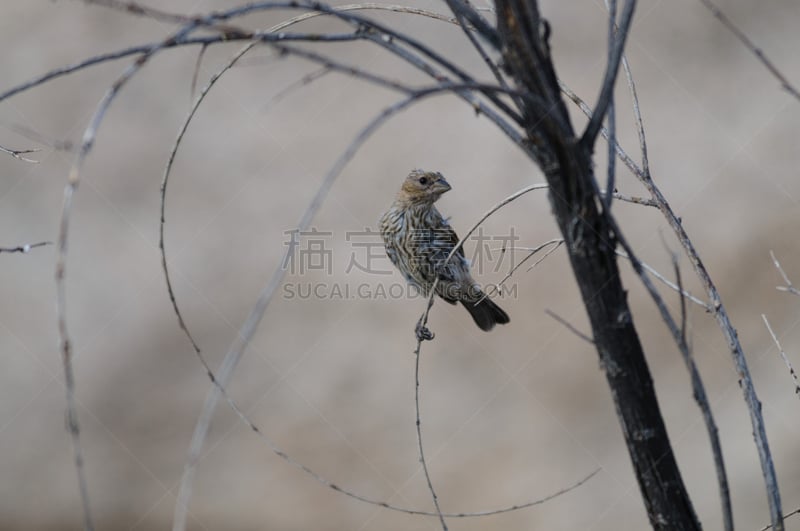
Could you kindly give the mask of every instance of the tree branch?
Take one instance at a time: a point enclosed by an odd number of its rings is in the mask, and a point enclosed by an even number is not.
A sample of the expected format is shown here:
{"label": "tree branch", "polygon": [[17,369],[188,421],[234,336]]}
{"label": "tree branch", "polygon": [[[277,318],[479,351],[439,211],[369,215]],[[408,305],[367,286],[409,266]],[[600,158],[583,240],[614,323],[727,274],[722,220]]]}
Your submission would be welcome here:
{"label": "tree branch", "polygon": [[[579,142],[575,141],[571,126],[564,132],[533,119],[535,112],[523,108],[529,141],[540,146],[536,160],[550,184],[550,201],[555,217],[566,243],[565,247],[592,326],[592,335],[608,381],[651,524],[656,529],[699,529],[699,524],[676,463],[659,409],[650,374],[620,279],[614,250],[621,235],[606,209],[602,212],[590,154],[609,101],[635,2],[631,0],[625,4],[619,37],[615,43],[594,118]],[[547,44],[539,30],[539,19],[537,2],[521,0],[497,0],[498,21],[506,66],[522,89],[546,101],[560,102],[559,87]],[[564,106],[554,104],[552,112],[569,124],[569,119]]]}

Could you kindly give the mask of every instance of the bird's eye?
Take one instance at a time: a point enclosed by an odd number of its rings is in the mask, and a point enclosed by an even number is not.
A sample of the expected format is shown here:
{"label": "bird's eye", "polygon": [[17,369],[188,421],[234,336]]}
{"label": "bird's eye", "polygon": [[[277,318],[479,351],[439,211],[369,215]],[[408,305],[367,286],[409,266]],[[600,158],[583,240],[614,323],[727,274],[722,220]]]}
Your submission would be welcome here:
{"label": "bird's eye", "polygon": [[424,177],[420,177],[418,181],[422,186],[427,185],[429,180],[428,179],[427,177],[423,176]]}

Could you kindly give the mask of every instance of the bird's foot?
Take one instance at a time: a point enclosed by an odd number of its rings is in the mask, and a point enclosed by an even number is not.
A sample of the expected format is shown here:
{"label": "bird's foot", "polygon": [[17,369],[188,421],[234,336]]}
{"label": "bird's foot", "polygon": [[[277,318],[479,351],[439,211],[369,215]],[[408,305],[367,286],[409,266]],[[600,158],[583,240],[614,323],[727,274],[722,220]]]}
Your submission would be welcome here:
{"label": "bird's foot", "polygon": [[419,320],[415,328],[416,337],[419,343],[420,342],[428,340],[429,341],[434,339],[435,334],[423,325],[423,320]]}

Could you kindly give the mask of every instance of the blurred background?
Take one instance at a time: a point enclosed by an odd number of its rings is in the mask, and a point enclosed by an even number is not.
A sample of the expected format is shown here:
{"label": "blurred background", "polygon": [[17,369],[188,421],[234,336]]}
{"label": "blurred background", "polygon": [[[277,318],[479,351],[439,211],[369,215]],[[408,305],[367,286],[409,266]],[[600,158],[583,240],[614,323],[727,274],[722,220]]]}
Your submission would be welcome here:
{"label": "blurred background", "polygon": [[[319,234],[304,238],[284,281],[228,389],[240,406],[280,448],[333,483],[368,497],[411,508],[433,509],[418,459],[414,423],[414,327],[425,301],[380,291],[403,283],[369,233],[411,167],[440,170],[454,187],[438,204],[461,234],[497,201],[544,177],[495,126],[452,95],[424,100],[383,126],[347,165],[313,223]],[[74,344],[77,397],[91,504],[98,529],[170,530],[183,464],[209,382],[171,310],[158,252],[159,188],[168,154],[190,106],[198,47],[161,52],[125,87],[104,120],[82,176],[71,219],[67,288],[69,330]],[[790,359],[800,367],[800,299],[774,289],[783,283],[768,254],[772,249],[791,278],[800,284],[798,144],[800,107],[754,57],[696,0],[640,2],[627,48],[647,128],[652,172],[699,250],[739,331],[762,405],[786,513],[800,506],[800,407],[792,381],[761,318],[766,313]],[[581,487],[540,506],[489,517],[448,519],[450,529],[644,529],[649,526],[603,373],[592,348],[544,313],[548,308],[588,333],[585,312],[562,249],[534,269],[519,268],[498,301],[511,315],[511,323],[483,334],[462,308],[435,303],[429,323],[437,338],[423,346],[420,394],[426,455],[444,512],[467,512],[502,508],[542,498],[600,470]],[[399,95],[334,72],[284,92],[319,66],[259,46],[225,75],[207,97],[178,152],[167,195],[166,248],[178,303],[205,356],[216,368],[286,249],[286,244],[326,172],[367,121]],[[64,424],[65,391],[55,315],[54,246],[0,257],[0,529],[80,529],[82,520],[70,440]],[[385,510],[344,497],[280,459],[223,404],[218,407],[197,471],[189,512],[189,529],[370,530],[439,529],[438,520]],[[130,57],[57,79],[0,103],[0,146],[39,149],[33,165],[0,153],[0,246],[56,240],[63,188],[76,146],[100,98],[129,63]],[[73,1],[5,0],[0,24],[2,90],[96,54],[163,39],[175,26]],[[651,301],[623,262],[625,281],[674,449],[699,516],[707,529],[721,528],[719,500],[707,434],[691,392],[688,373]],[[689,305],[689,336],[720,431],[738,529],[761,529],[770,519],[750,423],[729,352],[713,319],[698,306]],[[549,2],[540,5],[551,26],[558,75],[591,105],[604,70],[607,24],[602,1]],[[499,252],[510,234],[518,247],[533,247],[558,236],[544,192],[532,192],[501,210],[484,225],[485,240],[468,242],[467,255],[484,262],[475,276],[485,285],[500,281],[525,252]],[[800,4],[790,0],[720,0],[719,5],[791,80],[800,84]],[[420,39],[487,81],[491,76],[457,27],[428,18],[385,12],[364,12]],[[629,239],[645,261],[671,278],[670,252],[679,248],[658,211],[619,202],[614,208]],[[372,44],[340,43],[310,48],[408,83],[425,84],[425,78]],[[618,133],[622,144],[637,161],[638,145],[626,86],[618,82]],[[243,43],[208,48],[199,67],[197,91]],[[158,8],[190,14],[234,6],[230,1],[169,0]],[[273,11],[241,19],[241,26],[265,29],[295,13]],[[342,23],[317,19],[296,27],[297,31],[345,31]],[[619,191],[636,196],[645,192],[623,167],[618,178]],[[684,284],[703,299],[688,262],[681,255]],[[412,1],[408,5],[446,13],[444,2]],[[665,287],[663,293],[676,313],[679,298]],[[603,141],[598,143],[597,168],[605,168]],[[586,120],[574,111],[576,128]],[[798,516],[786,528],[800,529]]]}

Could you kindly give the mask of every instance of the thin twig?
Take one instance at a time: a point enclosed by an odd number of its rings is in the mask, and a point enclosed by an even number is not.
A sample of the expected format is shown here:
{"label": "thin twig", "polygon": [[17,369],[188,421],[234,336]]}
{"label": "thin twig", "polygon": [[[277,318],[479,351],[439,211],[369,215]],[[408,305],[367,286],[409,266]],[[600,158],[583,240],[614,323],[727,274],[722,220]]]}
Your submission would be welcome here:
{"label": "thin twig", "polygon": [[[609,132],[608,152],[607,161],[607,178],[604,208],[610,211],[614,195],[616,177],[615,168],[616,157],[614,155],[614,145],[616,142],[616,130],[615,107],[613,86],[616,82],[612,82],[612,88],[610,92],[610,97],[607,114],[607,128]],[[608,42],[608,53],[607,62],[610,66],[614,59],[616,27],[617,5],[616,0],[606,0],[605,3],[609,13]],[[625,56],[621,52],[621,57]],[[616,81],[616,73],[614,78]]]}
{"label": "thin twig", "polygon": [[552,318],[561,324],[578,337],[592,345],[595,345],[595,342],[593,338],[585,334],[579,330],[565,319],[549,309],[545,309],[545,313]]}
{"label": "thin twig", "polygon": [[719,490],[724,525],[725,531],[733,531],[734,527],[733,516],[728,479],[724,463],[718,429],[711,410],[700,375],[688,344],[686,335],[687,319],[686,299],[683,295],[684,291],[678,261],[677,254],[671,253],[678,291],[680,295],[681,332],[680,341],[680,349],[687,367],[690,372],[694,398],[702,412],[711,443]]}
{"label": "thin twig", "polygon": [[265,112],[270,108],[287,96],[299,88],[308,85],[332,72],[333,68],[328,65],[326,65],[306,75],[294,82],[288,85],[283,89],[271,97],[264,105],[260,111]]}
{"label": "thin twig", "polygon": [[626,0],[621,17],[621,21],[617,38],[614,42],[606,69],[605,75],[598,100],[589,122],[581,138],[581,142],[587,149],[592,147],[602,126],[602,122],[613,96],[613,91],[621,58],[629,32],[634,10],[636,4],[636,0]]}
{"label": "thin twig", "polygon": [[19,246],[6,248],[0,247],[0,253],[27,253],[32,249],[53,244],[53,242],[47,241],[30,244],[26,244]]}
{"label": "thin twig", "polygon": [[785,283],[785,286],[780,286],[776,287],[777,290],[787,292],[796,295],[800,296],[800,290],[794,287],[791,281],[786,273],[783,269],[776,257],[772,251],[770,251],[770,255],[776,268],[777,268],[781,275]]}
{"label": "thin twig", "polygon": [[[441,524],[443,531],[447,531],[448,528],[441,510],[437,495],[431,479],[424,451],[422,432],[420,409],[420,373],[421,347],[423,337],[419,331],[417,333],[417,344],[414,351],[415,357],[415,416],[416,434],[418,446],[418,452],[424,475],[426,480],[427,486],[432,498],[435,510]],[[424,329],[428,314],[433,304],[433,297],[429,297],[424,318],[421,318],[422,327]]]}
{"label": "thin twig", "polygon": [[64,76],[89,67],[124,58],[131,56],[145,54],[154,48],[165,49],[185,46],[219,44],[235,41],[246,41],[259,40],[267,42],[301,40],[316,42],[326,41],[363,40],[363,37],[348,33],[329,36],[316,33],[273,35],[266,34],[262,32],[242,32],[238,33],[193,37],[183,37],[156,43],[135,46],[113,52],[93,56],[77,63],[51,70],[38,77],[6,90],[0,94],[0,102],[20,93],[43,84],[53,79]]}
{"label": "thin twig", "polygon": [[[510,88],[496,62],[490,58],[480,42],[475,35],[474,30],[467,25],[466,14],[472,6],[469,5],[468,0],[463,0],[467,5],[462,5],[461,0],[446,0],[457,21],[470,42],[476,50],[481,58],[488,67],[501,87],[508,89]],[[520,107],[520,101],[517,101],[517,106]],[[486,26],[489,26],[487,22]]]}
{"label": "thin twig", "polygon": [[190,87],[190,98],[194,98],[195,91],[197,83],[199,73],[203,58],[207,49],[211,45],[205,42],[201,47],[198,53],[194,68],[191,82]]}
{"label": "thin twig", "polygon": [[748,50],[755,56],[781,84],[784,89],[797,99],[800,100],[800,93],[777,68],[761,49],[757,47],[749,37],[740,29],[713,3],[709,0],[699,0],[726,28],[734,34],[739,41],[743,43]]}
{"label": "thin twig", "polygon": [[762,318],[788,370],[793,380],[795,387],[795,392],[800,399],[800,381],[798,381],[798,377],[794,369],[785,352],[772,328],[769,323],[766,316],[762,313]]}
{"label": "thin twig", "polygon": [[[0,102],[12,96],[40,85],[55,78],[70,74],[76,71],[92,66],[134,55],[145,53],[162,43],[151,43],[131,47],[113,52],[93,56],[77,63],[63,67],[51,70],[40,76],[0,93]],[[342,5],[331,9],[338,12],[361,10],[379,10],[418,15],[436,19],[450,23],[455,23],[452,18],[427,10],[404,6],[370,3]],[[253,36],[252,32],[237,31],[229,34],[188,38],[179,38],[162,47],[167,48],[195,45],[205,45],[226,42],[233,40],[252,40]],[[273,27],[267,32],[274,32],[299,22],[328,14],[320,11],[310,10],[310,12],[299,15]],[[245,13],[242,8],[220,13],[219,16],[229,18],[233,12],[243,14],[255,10],[258,6],[250,5]],[[271,7],[278,8],[303,8],[304,6],[290,2],[277,2]],[[192,21],[202,25],[205,20],[192,18]],[[110,7],[119,3],[111,1],[106,4]],[[368,19],[358,19],[366,23]]]}
{"label": "thin twig", "polygon": [[[638,133],[640,145],[640,151],[642,158],[642,168],[645,173],[649,175],[649,160],[645,133],[635,82],[626,56],[624,50],[621,59],[624,72],[625,72],[627,84],[631,95],[631,102]],[[613,151],[610,149],[616,145],[616,138],[609,134],[604,137],[609,140],[609,157],[613,157]],[[607,9],[610,11],[611,7],[608,0],[604,0]]]}
{"label": "thin twig", "polygon": [[616,191],[612,193],[614,198],[622,201],[649,207],[658,207],[657,203],[651,199],[643,198],[635,196],[629,196]]}
{"label": "thin twig", "polygon": [[[694,303],[703,308],[706,312],[710,312],[714,311],[712,306],[699,299],[688,292],[682,289],[677,285],[665,277],[654,268],[646,263],[640,260],[641,266],[664,284],[684,297]],[[629,260],[629,256],[623,251],[616,251],[617,255]]]}
{"label": "thin twig", "polygon": [[151,19],[163,22],[172,23],[187,24],[193,22],[193,17],[160,10],[131,1],[109,0],[81,0],[87,4],[100,6],[126,12],[126,13]]}
{"label": "thin twig", "polygon": [[310,468],[290,456],[282,450],[247,416],[230,396],[225,389],[220,387],[221,392],[232,409],[239,418],[252,431],[269,447],[272,452],[286,462],[310,476],[319,483],[335,491],[358,501],[393,511],[412,515],[445,518],[469,518],[491,516],[521,510],[542,504],[571,491],[581,486],[600,472],[599,468],[595,470],[577,482],[552,494],[536,500],[497,509],[468,512],[445,513],[420,510],[402,507],[361,495],[333,483]]}
{"label": "thin twig", "polygon": [[68,140],[59,140],[48,137],[29,127],[18,123],[10,123],[2,125],[19,135],[44,145],[56,151],[73,151],[73,143]]}
{"label": "thin twig", "polygon": [[526,248],[514,247],[513,249],[525,250],[529,252],[519,263],[514,265],[507,275],[496,284],[492,286],[493,292],[488,292],[483,295],[476,304],[480,303],[484,299],[491,296],[495,293],[499,293],[501,288],[508,279],[524,264],[537,253],[546,247],[552,245],[553,247],[547,250],[543,256],[528,268],[528,272],[543,261],[564,243],[564,239],[552,239],[534,248]]}
{"label": "thin twig", "polygon": [[[287,463],[308,475],[320,484],[355,500],[389,510],[412,515],[438,517],[440,513],[398,506],[362,495],[335,484],[312,469],[293,458],[275,444],[259,426],[255,424],[252,420],[233,399],[217,378],[212,381],[215,387],[225,399],[233,411],[239,418],[274,454]],[[581,486],[596,475],[602,469],[596,469],[582,479],[571,485],[542,498],[501,508],[469,512],[441,513],[441,517],[454,518],[468,518],[489,516],[521,510],[542,504],[577,488]]]}
{"label": "thin twig", "polygon": [[[626,77],[627,84],[631,95],[631,101],[639,139],[642,169],[645,175],[650,175],[649,164],[649,160],[646,137],[636,87],[628,61],[624,54],[622,60],[622,64]],[[651,206],[657,206],[651,200]],[[615,146],[616,142],[609,142]]]}
{"label": "thin twig", "polygon": [[[453,19],[434,12],[403,6],[374,4],[375,3],[353,4],[331,8],[321,4],[303,5],[296,2],[275,2],[267,4],[250,4],[204,18],[196,17],[192,19],[194,24],[209,25],[216,19],[226,19],[247,14],[258,10],[286,8],[309,9],[309,12],[290,19],[279,25],[282,28],[301,21],[318,16],[329,15],[336,16],[361,28],[366,27],[375,29],[378,33],[368,35],[369,39],[419,68],[435,79],[440,80],[445,78],[438,70],[408,53],[406,49],[395,45],[394,39],[401,40],[439,63],[465,81],[471,81],[468,75],[457,67],[417,41],[362,17],[344,16],[344,12],[365,9],[383,10],[424,16],[447,22],[454,23]],[[11,88],[0,94],[0,101],[53,79],[91,66],[137,54],[145,53],[157,44],[148,44],[92,57],[78,63],[50,71],[37,78]],[[468,92],[457,92],[459,96],[467,100],[476,110],[489,118],[516,144],[528,153],[532,148],[525,143],[521,134],[493,110]],[[221,35],[176,39],[170,43],[167,47],[224,42],[232,40],[250,40],[255,37],[251,33],[228,28],[228,32]],[[493,101],[514,120],[519,120],[519,116],[495,97]],[[286,40],[286,35],[270,39]],[[263,34],[261,40],[269,40]]]}
{"label": "thin twig", "polygon": [[[480,14],[469,2],[469,0],[447,0],[448,7],[451,9],[465,30],[469,29],[475,31],[490,43],[496,50],[500,50],[500,41],[497,29],[486,21]],[[462,19],[466,19],[472,26],[472,28],[468,28]]]}
{"label": "thin twig", "polygon": [[[799,514],[800,514],[800,508],[798,508],[791,512],[784,515],[783,516],[781,520],[785,520],[794,515]],[[769,524],[759,530],[760,531],[768,531],[768,530],[773,528],[773,524]]]}
{"label": "thin twig", "polygon": [[39,161],[32,159],[22,156],[26,154],[35,153],[41,151],[40,149],[34,149],[16,150],[4,147],[5,146],[0,145],[0,152],[6,153],[19,160],[30,163],[39,163]]}

